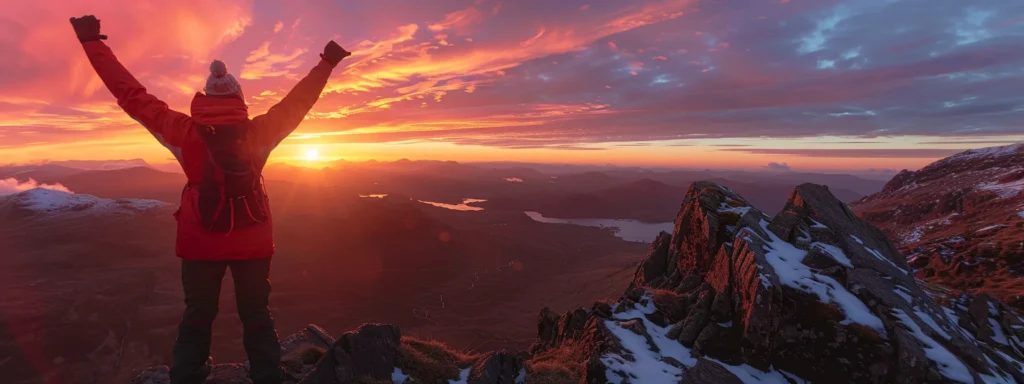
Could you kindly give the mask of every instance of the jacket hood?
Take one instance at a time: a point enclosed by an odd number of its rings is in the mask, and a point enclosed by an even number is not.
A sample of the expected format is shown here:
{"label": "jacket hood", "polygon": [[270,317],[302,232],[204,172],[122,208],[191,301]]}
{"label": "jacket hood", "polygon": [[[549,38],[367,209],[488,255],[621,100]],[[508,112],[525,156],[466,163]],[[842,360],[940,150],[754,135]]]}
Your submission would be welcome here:
{"label": "jacket hood", "polygon": [[193,99],[191,105],[191,117],[198,123],[211,125],[240,123],[248,120],[248,113],[246,104],[240,97],[220,97],[208,96],[198,92]]}

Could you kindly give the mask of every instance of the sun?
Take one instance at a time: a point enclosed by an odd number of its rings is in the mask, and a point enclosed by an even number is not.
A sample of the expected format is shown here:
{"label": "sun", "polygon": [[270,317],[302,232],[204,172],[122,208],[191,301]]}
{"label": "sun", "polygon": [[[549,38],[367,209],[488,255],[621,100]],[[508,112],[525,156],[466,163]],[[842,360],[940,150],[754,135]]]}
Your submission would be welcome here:
{"label": "sun", "polygon": [[318,150],[314,149],[309,149],[305,152],[304,159],[307,161],[311,162],[315,162],[320,160],[320,156]]}

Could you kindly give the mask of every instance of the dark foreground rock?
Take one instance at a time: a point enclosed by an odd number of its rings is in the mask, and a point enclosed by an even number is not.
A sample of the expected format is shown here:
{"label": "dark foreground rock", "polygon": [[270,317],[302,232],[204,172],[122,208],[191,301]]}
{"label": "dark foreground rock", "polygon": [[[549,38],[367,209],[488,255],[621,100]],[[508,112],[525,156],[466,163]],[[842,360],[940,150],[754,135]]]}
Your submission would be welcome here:
{"label": "dark foreground rock", "polygon": [[[496,352],[468,355],[449,350],[440,343],[403,338],[395,325],[367,324],[336,339],[314,325],[282,341],[288,383],[462,383],[466,384],[559,383],[946,383],[1024,383],[1024,321],[1014,309],[987,295],[974,296],[916,280],[907,262],[881,231],[857,217],[825,187],[807,184],[796,187],[783,211],[770,218],[731,190],[713,183],[699,182],[690,187],[671,233],[659,234],[621,298],[558,314],[544,307],[538,318],[538,340],[527,353]],[[244,364],[217,365],[207,383],[247,383]],[[133,383],[146,384],[166,383],[166,366],[145,371]]]}
{"label": "dark foreground rock", "polygon": [[[378,324],[365,324],[358,329],[345,333],[336,340],[320,327],[312,325],[282,340],[283,367],[285,371],[284,384],[397,383],[417,384],[458,382],[466,384],[506,384],[525,383],[525,357],[504,351],[468,356],[447,349],[444,345],[402,338],[398,326]],[[214,364],[206,384],[252,384],[248,377],[248,366],[244,364]],[[169,368],[165,365],[145,370],[132,380],[131,384],[169,384]],[[413,374],[422,374],[422,380]]]}

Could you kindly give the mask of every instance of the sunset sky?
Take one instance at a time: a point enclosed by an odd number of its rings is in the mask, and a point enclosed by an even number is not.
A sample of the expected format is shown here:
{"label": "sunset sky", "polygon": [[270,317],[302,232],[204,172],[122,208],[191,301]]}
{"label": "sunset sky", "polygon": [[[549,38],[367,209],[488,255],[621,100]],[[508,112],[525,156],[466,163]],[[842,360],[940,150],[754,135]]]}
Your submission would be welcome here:
{"label": "sunset sky", "polygon": [[171,157],[143,128],[121,112],[88,63],[67,18],[96,14],[115,54],[152,93],[185,113],[193,94],[203,88],[211,59],[223,59],[242,85],[253,117],[269,109],[316,63],[325,43],[333,39],[355,54],[337,67],[324,93],[305,122],[275,153],[275,160],[302,164],[314,150],[322,161],[412,158],[466,161],[512,161],[724,168],[864,171],[870,169],[915,168],[964,149],[1007,144],[1024,139],[1024,0],[718,0],[479,0],[415,1],[411,0],[99,1],[41,0],[6,3],[0,21],[0,164],[49,160],[142,158],[153,163],[167,163]]}

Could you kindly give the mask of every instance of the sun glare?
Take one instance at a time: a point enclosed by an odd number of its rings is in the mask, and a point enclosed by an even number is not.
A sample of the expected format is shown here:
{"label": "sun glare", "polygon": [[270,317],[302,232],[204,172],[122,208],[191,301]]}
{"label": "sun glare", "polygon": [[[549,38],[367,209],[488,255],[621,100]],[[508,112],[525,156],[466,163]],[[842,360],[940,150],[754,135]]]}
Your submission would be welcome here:
{"label": "sun glare", "polygon": [[310,149],[305,152],[304,159],[307,161],[311,162],[315,162],[320,160],[320,156],[318,150],[314,149]]}

